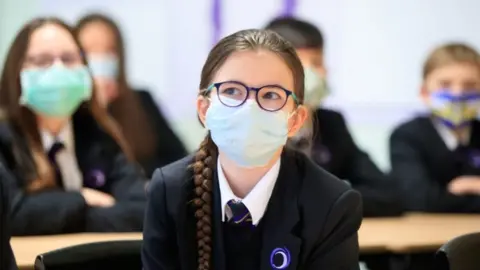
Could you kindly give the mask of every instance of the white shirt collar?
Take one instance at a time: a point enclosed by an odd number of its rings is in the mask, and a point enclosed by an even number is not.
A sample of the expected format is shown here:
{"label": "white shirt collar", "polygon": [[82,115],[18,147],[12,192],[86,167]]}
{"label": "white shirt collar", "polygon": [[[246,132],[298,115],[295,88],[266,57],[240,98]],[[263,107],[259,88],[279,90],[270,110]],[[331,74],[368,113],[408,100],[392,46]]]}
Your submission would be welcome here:
{"label": "white shirt collar", "polygon": [[262,218],[265,212],[272,193],[280,171],[280,158],[272,167],[260,180],[245,198],[241,199],[235,196],[228,183],[222,169],[219,158],[217,161],[217,172],[221,197],[222,221],[225,221],[226,209],[228,208],[227,203],[232,200],[242,201],[249,211],[252,217],[252,224],[257,225]]}
{"label": "white shirt collar", "polygon": [[465,145],[469,143],[471,134],[469,127],[467,130],[460,139],[455,136],[448,127],[445,126],[441,123],[440,122],[433,119],[433,124],[435,128],[446,145],[449,150],[454,150],[460,145]]}
{"label": "white shirt collar", "polygon": [[40,133],[44,149],[47,151],[51,150],[50,149],[56,141],[62,142],[67,150],[70,151],[74,151],[74,142],[72,126],[70,122],[69,121],[62,129],[58,134],[57,136],[52,136],[52,134],[46,130],[44,129],[40,130]]}

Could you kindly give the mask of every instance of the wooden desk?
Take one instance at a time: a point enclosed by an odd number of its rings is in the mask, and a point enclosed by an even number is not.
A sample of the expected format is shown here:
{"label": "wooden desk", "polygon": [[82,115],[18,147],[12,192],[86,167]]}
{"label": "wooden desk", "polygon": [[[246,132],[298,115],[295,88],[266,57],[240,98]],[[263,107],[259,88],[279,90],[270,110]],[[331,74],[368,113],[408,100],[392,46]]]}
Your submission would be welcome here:
{"label": "wooden desk", "polygon": [[[442,215],[420,214],[410,214],[403,217],[393,218],[364,219],[364,220],[359,232],[359,240],[361,252],[365,254],[371,253],[390,252],[400,254],[420,252],[423,251],[434,251],[449,240],[457,236],[469,233],[480,231],[480,215]],[[139,233],[113,234],[80,234],[32,237],[14,237],[11,241],[15,256],[20,269],[33,269],[34,261],[37,255],[60,248],[81,244],[94,242],[118,240],[132,240],[141,239],[142,235]]]}
{"label": "wooden desk", "polygon": [[34,265],[35,259],[37,255],[53,250],[70,246],[88,243],[104,241],[123,240],[137,240],[143,238],[141,233],[110,233],[108,234],[80,234],[62,235],[46,236],[24,237],[12,237],[11,242],[12,248],[16,258],[17,264],[21,270],[25,269],[32,270]]}
{"label": "wooden desk", "polygon": [[365,219],[359,232],[359,240],[362,253],[372,253],[386,251],[399,254],[412,253],[426,251],[435,251],[445,243],[455,237],[465,234],[476,232],[480,232],[480,215],[453,215],[415,214],[410,214],[400,218],[395,218]]}

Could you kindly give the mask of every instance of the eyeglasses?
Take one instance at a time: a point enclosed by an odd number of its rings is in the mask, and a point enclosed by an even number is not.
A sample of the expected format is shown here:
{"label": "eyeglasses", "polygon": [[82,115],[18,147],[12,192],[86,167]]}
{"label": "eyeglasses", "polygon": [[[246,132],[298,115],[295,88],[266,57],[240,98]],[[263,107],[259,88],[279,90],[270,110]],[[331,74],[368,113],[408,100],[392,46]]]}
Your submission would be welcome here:
{"label": "eyeglasses", "polygon": [[56,56],[49,54],[43,54],[28,56],[26,57],[25,62],[27,65],[40,68],[47,68],[53,65],[58,58],[65,66],[70,67],[82,64],[82,56],[78,53],[65,53],[61,55]]}
{"label": "eyeglasses", "polygon": [[299,104],[295,93],[280,86],[276,85],[268,85],[257,88],[253,87],[249,87],[242,83],[237,81],[226,81],[224,82],[214,83],[206,89],[205,94],[209,93],[214,88],[216,88],[219,101],[226,106],[231,107],[238,107],[244,104],[248,98],[250,91],[255,91],[256,95],[256,101],[261,108],[267,111],[277,111],[283,108],[287,102],[290,95],[291,95],[296,104]]}

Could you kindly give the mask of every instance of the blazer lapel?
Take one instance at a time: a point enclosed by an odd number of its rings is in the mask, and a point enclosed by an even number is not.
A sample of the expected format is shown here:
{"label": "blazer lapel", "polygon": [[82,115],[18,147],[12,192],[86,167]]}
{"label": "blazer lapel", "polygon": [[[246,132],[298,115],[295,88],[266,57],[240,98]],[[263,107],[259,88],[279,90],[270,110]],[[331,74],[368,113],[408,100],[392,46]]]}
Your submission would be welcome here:
{"label": "blazer lapel", "polygon": [[187,173],[189,178],[185,180],[185,184],[183,187],[183,193],[180,202],[188,202],[186,203],[180,203],[177,212],[176,222],[177,230],[177,243],[179,250],[179,256],[181,267],[181,269],[190,270],[197,270],[198,252],[196,236],[196,219],[194,213],[195,209],[191,202],[193,198],[193,182],[191,179],[191,174]]}
{"label": "blazer lapel", "polygon": [[225,256],[223,235],[222,222],[222,218],[221,199],[220,190],[218,182],[218,176],[215,170],[214,177],[214,181],[213,185],[214,189],[213,194],[213,217],[212,221],[213,225],[212,229],[213,237],[213,259],[214,269],[225,269]]}
{"label": "blazer lapel", "polygon": [[111,165],[112,154],[105,151],[109,147],[101,140],[105,136],[98,128],[94,118],[89,113],[85,108],[80,108],[73,116],[72,126],[77,164],[83,176],[83,185],[86,187],[92,188],[103,191],[107,189],[109,173],[111,170]]}
{"label": "blazer lapel", "polygon": [[297,196],[301,175],[294,169],[298,167],[290,153],[286,153],[282,156],[280,173],[265,214],[263,218],[263,236],[261,256],[261,270],[279,269],[290,270],[297,269],[298,262],[301,243],[301,239],[291,232],[300,219],[297,203]]}

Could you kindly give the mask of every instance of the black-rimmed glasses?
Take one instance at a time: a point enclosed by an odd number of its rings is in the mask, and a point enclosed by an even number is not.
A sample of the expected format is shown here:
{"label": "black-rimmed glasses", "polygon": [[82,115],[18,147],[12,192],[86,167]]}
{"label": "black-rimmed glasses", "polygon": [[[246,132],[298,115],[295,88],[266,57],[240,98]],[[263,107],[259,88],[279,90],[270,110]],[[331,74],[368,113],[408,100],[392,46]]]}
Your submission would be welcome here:
{"label": "black-rimmed glasses", "polygon": [[283,108],[287,102],[290,95],[291,95],[297,105],[299,103],[295,93],[278,85],[267,85],[257,88],[253,87],[249,87],[242,83],[237,81],[226,81],[224,82],[214,83],[206,89],[205,93],[209,93],[214,88],[216,88],[219,101],[226,106],[231,107],[238,107],[244,104],[249,96],[250,91],[255,91],[257,104],[263,109],[267,111],[277,111]]}

